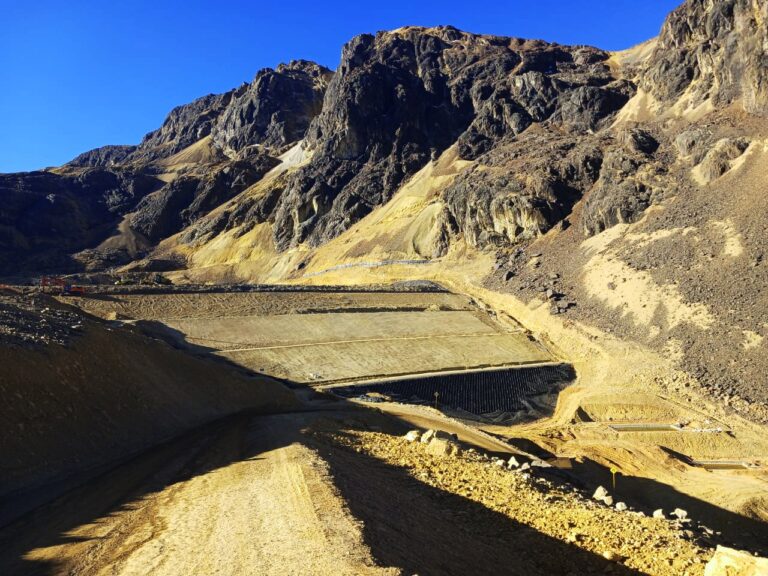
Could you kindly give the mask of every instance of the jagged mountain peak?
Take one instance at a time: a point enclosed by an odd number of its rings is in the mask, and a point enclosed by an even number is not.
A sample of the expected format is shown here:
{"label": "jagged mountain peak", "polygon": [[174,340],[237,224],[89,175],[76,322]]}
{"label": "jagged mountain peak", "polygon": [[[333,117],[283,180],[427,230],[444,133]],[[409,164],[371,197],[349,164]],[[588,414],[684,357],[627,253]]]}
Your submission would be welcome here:
{"label": "jagged mountain peak", "polygon": [[[586,199],[582,225],[591,233],[640,216],[661,187],[650,165],[647,141],[665,151],[663,134],[640,114],[628,114],[624,104],[649,94],[663,111],[683,99],[716,103],[742,102],[746,111],[760,113],[766,101],[764,76],[765,3],[737,0],[689,1],[670,15],[658,39],[617,54],[587,46],[567,46],[541,41],[465,32],[451,26],[411,26],[354,37],[344,45],[336,72],[308,60],[295,60],[258,71],[253,80],[223,94],[209,95],[173,109],[161,127],[147,135],[138,146],[104,147],[82,155],[56,173],[59,178],[77,177],[66,171],[98,168],[147,174],[164,189],[123,204],[118,218],[138,209],[130,219],[155,240],[205,218],[205,211],[229,199],[260,179],[300,142],[302,161],[282,175],[280,184],[256,210],[217,211],[214,232],[269,224],[275,248],[283,251],[299,245],[318,246],[337,236],[391,198],[408,179],[452,147],[461,161],[491,168],[462,174],[448,191],[440,237],[459,236],[477,246],[513,243],[542,234],[566,216],[582,198]],[[156,223],[154,214],[184,213]]]}
{"label": "jagged mountain peak", "polygon": [[764,115],[768,113],[768,3],[760,0],[689,0],[673,11],[665,21],[653,53],[640,79],[641,86],[667,106],[684,96],[691,100],[691,108],[709,99],[713,108],[739,101],[747,112]]}

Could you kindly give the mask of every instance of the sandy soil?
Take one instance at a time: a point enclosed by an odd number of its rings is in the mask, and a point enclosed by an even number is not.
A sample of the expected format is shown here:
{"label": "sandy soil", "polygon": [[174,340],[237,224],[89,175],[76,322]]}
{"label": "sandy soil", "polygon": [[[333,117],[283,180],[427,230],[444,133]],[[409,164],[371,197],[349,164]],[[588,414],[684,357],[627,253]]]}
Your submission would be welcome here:
{"label": "sandy soil", "polygon": [[293,394],[277,381],[264,377],[251,377],[224,362],[190,355],[126,327],[116,327],[84,315],[49,298],[4,296],[0,348],[0,523],[38,499],[16,498],[15,492],[37,487],[43,494],[61,489],[73,476],[81,475],[202,424],[245,409],[280,410],[296,406]]}
{"label": "sandy soil", "polygon": [[686,540],[667,523],[607,509],[554,484],[490,466],[489,461],[435,457],[399,438],[405,427],[370,410],[335,410],[270,416],[240,416],[208,426],[155,449],[107,473],[0,531],[0,571],[4,574],[389,574],[449,574],[498,573],[527,575],[576,574],[630,574],[700,574],[709,553]]}
{"label": "sandy soil", "polygon": [[349,514],[329,478],[327,466],[310,447],[300,443],[299,429],[308,419],[302,415],[255,418],[236,418],[210,427],[159,448],[63,497],[54,505],[0,532],[0,570],[5,574],[279,574],[390,574],[398,572],[377,568],[362,540],[360,524]]}

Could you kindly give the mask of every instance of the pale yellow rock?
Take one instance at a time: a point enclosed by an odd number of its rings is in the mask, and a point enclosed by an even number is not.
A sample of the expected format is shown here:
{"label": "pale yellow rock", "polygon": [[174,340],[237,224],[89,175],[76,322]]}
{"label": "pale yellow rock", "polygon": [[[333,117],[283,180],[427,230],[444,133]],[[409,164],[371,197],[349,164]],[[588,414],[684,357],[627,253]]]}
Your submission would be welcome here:
{"label": "pale yellow rock", "polygon": [[705,568],[704,576],[768,576],[768,559],[753,556],[746,552],[733,549],[722,546],[718,546],[715,554],[712,559],[708,562]]}

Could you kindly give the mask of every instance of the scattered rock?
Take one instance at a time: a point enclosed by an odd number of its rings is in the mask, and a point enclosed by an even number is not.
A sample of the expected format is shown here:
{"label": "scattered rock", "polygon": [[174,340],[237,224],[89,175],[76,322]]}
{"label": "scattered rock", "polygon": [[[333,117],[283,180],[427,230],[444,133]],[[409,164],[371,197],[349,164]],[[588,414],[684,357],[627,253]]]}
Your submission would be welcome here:
{"label": "scattered rock", "polygon": [[600,501],[603,501],[609,494],[607,490],[602,486],[599,486],[596,490],[593,495],[593,499]]}
{"label": "scattered rock", "polygon": [[427,446],[427,451],[431,454],[438,456],[458,456],[461,452],[459,447],[456,443],[449,439],[433,437]]}
{"label": "scattered rock", "polygon": [[410,442],[414,442],[418,440],[420,440],[421,434],[422,433],[418,430],[410,430],[404,437],[406,441]]}
{"label": "scattered rock", "polygon": [[422,434],[420,440],[421,443],[429,443],[435,435],[435,430],[429,429]]}
{"label": "scattered rock", "polygon": [[625,511],[629,508],[628,507],[624,502],[620,502],[616,503],[615,507],[617,511]]}
{"label": "scattered rock", "polygon": [[657,509],[653,511],[652,517],[658,519],[666,519],[663,509]]}
{"label": "scattered rock", "polygon": [[507,467],[510,468],[516,468],[520,467],[520,464],[517,459],[513,456],[511,456],[507,462]]}

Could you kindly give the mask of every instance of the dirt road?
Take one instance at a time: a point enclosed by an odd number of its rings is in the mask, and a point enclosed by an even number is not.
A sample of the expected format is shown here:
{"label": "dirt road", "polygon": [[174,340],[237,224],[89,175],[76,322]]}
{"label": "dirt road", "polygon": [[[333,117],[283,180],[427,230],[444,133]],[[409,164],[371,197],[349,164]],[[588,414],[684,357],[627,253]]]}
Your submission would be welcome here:
{"label": "dirt road", "polygon": [[390,574],[399,572],[377,567],[363,542],[358,522],[350,515],[328,476],[326,464],[312,449],[300,443],[300,428],[316,415],[296,414],[270,417],[238,418],[206,429],[155,450],[115,470],[0,532],[0,574],[143,574],[166,575],[195,574]]}
{"label": "dirt road", "polygon": [[[429,456],[421,443],[409,444],[401,438],[408,425],[379,411],[340,406],[334,402],[316,402],[309,411],[272,415],[241,415],[206,426],[128,461],[0,530],[0,574],[7,575],[249,575],[395,575],[459,575],[478,574],[539,575],[564,574],[700,574],[708,553],[687,541],[665,523],[601,507],[572,493],[571,488],[558,489],[483,461]],[[461,430],[464,441],[490,442]],[[606,551],[616,550],[615,558],[605,556]]]}

